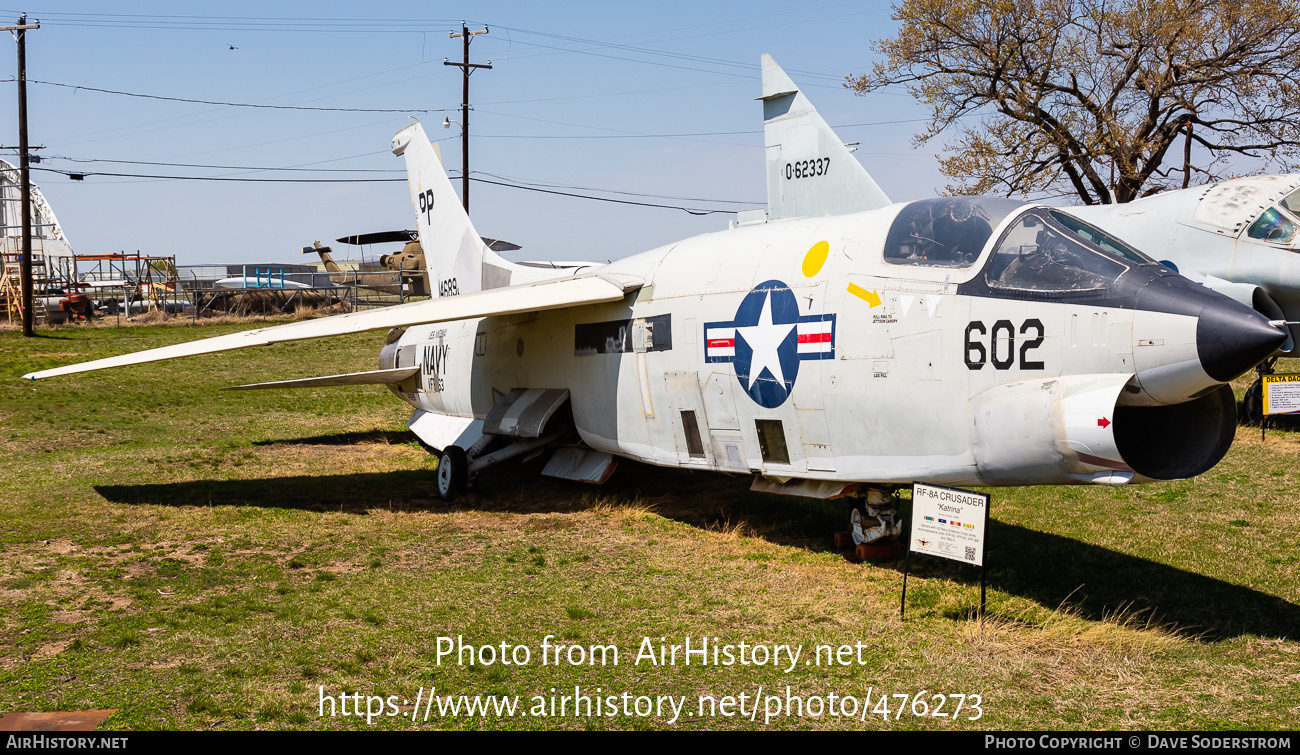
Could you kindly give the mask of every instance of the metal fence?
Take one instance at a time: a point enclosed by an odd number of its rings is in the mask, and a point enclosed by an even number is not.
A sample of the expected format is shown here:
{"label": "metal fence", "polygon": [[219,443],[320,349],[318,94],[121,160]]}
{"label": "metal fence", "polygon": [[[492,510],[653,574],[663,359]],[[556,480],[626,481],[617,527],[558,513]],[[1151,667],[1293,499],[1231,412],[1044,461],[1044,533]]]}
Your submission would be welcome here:
{"label": "metal fence", "polygon": [[[139,316],[153,313],[195,320],[223,316],[264,317],[293,313],[303,308],[330,309],[346,312],[394,305],[429,297],[411,297],[399,289],[394,294],[359,286],[336,285],[326,277],[326,285],[285,288],[246,288],[194,287],[182,285],[172,288],[156,287],[142,291],[135,287],[99,288],[94,293],[96,318],[115,318],[120,322],[129,322]],[[52,317],[52,321],[67,320],[66,316],[62,318]]]}

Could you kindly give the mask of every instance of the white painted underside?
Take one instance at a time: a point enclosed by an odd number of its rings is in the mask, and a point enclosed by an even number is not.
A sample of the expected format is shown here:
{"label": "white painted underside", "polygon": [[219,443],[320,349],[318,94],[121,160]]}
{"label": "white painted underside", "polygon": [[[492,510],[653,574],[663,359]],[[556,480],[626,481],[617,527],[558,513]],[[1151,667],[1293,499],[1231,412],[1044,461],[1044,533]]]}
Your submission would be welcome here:
{"label": "white painted underside", "polygon": [[[796,474],[801,479],[824,480],[846,482],[909,482],[922,478],[935,482],[956,483],[973,483],[978,481],[973,454],[969,452],[951,455],[905,456],[873,456],[855,455],[834,457],[835,466],[840,470],[835,472],[812,470]],[[578,429],[583,441],[594,448],[654,465],[677,467],[682,466],[675,449],[671,451],[653,445],[618,441]],[[761,469],[761,459],[749,459],[750,469]]]}

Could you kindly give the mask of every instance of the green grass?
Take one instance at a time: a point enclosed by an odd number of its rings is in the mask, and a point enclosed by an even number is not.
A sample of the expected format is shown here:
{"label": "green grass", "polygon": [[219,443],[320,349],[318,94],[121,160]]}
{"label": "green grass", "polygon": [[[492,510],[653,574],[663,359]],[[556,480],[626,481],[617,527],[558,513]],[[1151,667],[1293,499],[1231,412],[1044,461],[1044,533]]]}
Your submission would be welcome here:
{"label": "green grass", "polygon": [[[234,331],[229,325],[51,331],[32,341],[0,331],[0,711],[117,708],[104,729],[668,728],[668,715],[593,717],[409,717],[417,694],[522,696],[585,693],[718,697],[790,689],[793,695],[914,694],[981,694],[981,719],[777,717],[770,728],[1205,729],[1300,729],[1300,517],[1294,506],[1300,434],[1243,428],[1226,461],[1197,480],[1151,486],[993,489],[986,623],[978,623],[979,573],[925,560],[913,561],[907,623],[898,620],[902,564],[850,564],[828,542],[848,517],[844,504],[750,494],[744,479],[622,464],[612,480],[600,489],[537,477],[538,465],[506,465],[473,497],[448,506],[433,499],[435,462],[404,428],[409,409],[376,387],[221,393],[219,386],[373,368],[382,334],[315,341],[29,383],[17,376],[35,369]],[[633,662],[642,643],[677,645],[686,639],[802,645],[806,661],[818,645],[853,647],[854,663],[832,666],[664,666]],[[405,717],[319,717],[320,688],[330,695],[393,696]],[[681,717],[674,728],[762,728],[762,710],[756,723],[739,716]],[[475,649],[475,665],[438,655],[438,637],[460,638]],[[481,664],[485,645],[498,655],[528,648],[528,665]],[[593,646],[617,646],[619,665],[590,664]],[[562,664],[542,663],[543,641],[561,654]]]}

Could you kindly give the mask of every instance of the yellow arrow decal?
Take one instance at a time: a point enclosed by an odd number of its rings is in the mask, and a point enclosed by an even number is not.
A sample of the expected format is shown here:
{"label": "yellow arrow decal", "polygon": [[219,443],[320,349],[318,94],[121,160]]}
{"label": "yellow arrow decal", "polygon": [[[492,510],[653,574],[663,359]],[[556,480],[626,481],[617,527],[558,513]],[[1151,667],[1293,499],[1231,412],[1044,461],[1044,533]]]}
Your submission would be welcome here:
{"label": "yellow arrow decal", "polygon": [[847,291],[851,294],[867,302],[871,308],[881,305],[882,302],[880,297],[876,291],[868,291],[853,283],[849,283]]}

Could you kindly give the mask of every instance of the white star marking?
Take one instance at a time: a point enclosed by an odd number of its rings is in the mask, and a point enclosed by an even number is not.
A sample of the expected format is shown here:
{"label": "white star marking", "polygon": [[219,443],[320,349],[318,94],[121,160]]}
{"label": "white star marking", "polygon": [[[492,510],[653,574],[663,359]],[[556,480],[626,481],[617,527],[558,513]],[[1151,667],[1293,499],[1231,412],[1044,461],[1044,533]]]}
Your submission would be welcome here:
{"label": "white star marking", "polygon": [[795,327],[795,323],[777,324],[772,323],[771,306],[771,291],[765,293],[765,299],[758,322],[755,326],[736,328],[736,332],[751,348],[753,352],[750,368],[750,385],[746,388],[749,390],[765,368],[769,370],[778,382],[785,383],[779,357],[778,348]]}

